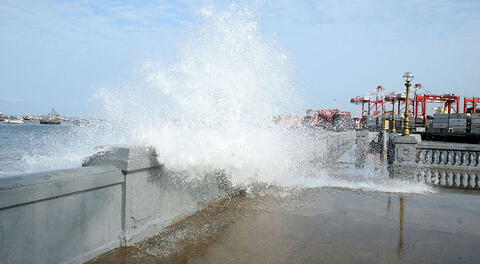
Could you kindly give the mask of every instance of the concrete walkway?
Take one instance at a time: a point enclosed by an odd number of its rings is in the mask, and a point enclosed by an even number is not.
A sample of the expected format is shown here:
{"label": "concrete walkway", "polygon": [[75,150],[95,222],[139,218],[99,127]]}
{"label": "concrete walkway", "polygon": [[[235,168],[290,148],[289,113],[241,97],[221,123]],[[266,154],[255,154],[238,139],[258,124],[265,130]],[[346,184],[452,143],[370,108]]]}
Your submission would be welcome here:
{"label": "concrete walkway", "polygon": [[232,200],[219,202],[192,216],[181,220],[157,236],[135,246],[113,250],[91,261],[91,263],[353,263],[480,263],[480,193],[452,192],[442,192],[434,194],[415,195],[370,193],[333,189],[311,189],[298,191],[277,192],[273,195],[237,198]]}

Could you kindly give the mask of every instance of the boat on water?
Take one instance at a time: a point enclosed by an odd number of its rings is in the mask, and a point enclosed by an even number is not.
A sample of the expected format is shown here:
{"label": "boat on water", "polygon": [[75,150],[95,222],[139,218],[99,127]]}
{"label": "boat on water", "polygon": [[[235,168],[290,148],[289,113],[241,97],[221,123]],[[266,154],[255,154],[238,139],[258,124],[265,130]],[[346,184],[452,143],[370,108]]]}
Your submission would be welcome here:
{"label": "boat on water", "polygon": [[53,125],[59,125],[64,121],[67,119],[63,118],[52,108],[51,112],[46,116],[39,120],[40,124]]}
{"label": "boat on water", "polygon": [[24,124],[24,121],[20,119],[6,119],[2,122],[4,123],[11,124]]}
{"label": "boat on water", "polygon": [[56,118],[48,118],[46,119],[42,119],[39,121],[41,125],[42,124],[55,125],[59,125],[61,124],[61,120]]}

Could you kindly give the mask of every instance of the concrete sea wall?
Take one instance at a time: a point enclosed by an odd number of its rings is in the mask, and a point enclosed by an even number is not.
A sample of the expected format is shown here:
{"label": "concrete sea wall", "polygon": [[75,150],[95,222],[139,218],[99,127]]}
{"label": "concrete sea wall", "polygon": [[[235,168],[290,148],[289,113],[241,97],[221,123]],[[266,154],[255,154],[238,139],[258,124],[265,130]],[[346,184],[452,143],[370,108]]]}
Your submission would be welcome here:
{"label": "concrete sea wall", "polygon": [[140,147],[138,148],[112,148],[98,153],[86,160],[82,168],[52,171],[4,178],[0,178],[0,263],[81,263],[116,247],[130,245],[153,235],[176,219],[193,213],[201,208],[205,203],[227,196],[231,190],[221,171],[212,173],[200,180],[189,180],[187,183],[179,172],[168,171],[158,160],[154,148]]}

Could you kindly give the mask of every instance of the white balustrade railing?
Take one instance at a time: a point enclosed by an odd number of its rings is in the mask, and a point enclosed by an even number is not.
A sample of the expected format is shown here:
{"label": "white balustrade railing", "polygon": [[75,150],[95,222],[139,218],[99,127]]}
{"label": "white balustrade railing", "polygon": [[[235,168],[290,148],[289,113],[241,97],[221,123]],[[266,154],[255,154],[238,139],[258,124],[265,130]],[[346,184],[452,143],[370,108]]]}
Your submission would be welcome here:
{"label": "white balustrade railing", "polygon": [[458,188],[475,189],[480,189],[480,145],[474,144],[451,143],[435,142],[422,142],[417,144],[416,162],[419,166],[416,180],[437,186]]}
{"label": "white balustrade railing", "polygon": [[417,148],[417,157],[416,162],[420,164],[435,165],[460,166],[480,167],[480,151],[467,151],[459,150],[439,149]]}
{"label": "white balustrade railing", "polygon": [[425,182],[426,184],[444,187],[460,188],[467,189],[480,189],[480,173],[475,171],[471,172],[446,171],[444,170],[435,170],[424,168],[419,170],[415,179],[420,182]]}

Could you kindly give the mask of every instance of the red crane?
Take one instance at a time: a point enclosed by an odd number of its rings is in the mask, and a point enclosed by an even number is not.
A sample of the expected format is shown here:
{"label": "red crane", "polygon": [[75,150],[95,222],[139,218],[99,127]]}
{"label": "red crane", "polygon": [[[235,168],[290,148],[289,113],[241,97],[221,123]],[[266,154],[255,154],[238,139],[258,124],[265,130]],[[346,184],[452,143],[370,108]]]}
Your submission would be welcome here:
{"label": "red crane", "polygon": [[384,111],[385,103],[383,93],[386,90],[380,84],[377,88],[372,91],[367,95],[362,96],[358,96],[354,98],[352,98],[350,102],[356,104],[362,104],[362,119],[363,119],[372,114],[376,116],[380,115]]}
{"label": "red crane", "polygon": [[[465,113],[472,112],[470,113],[475,113],[479,112],[477,107],[480,107],[480,98],[476,97],[465,97],[464,100],[464,108],[463,112]],[[468,106],[468,104],[472,104],[471,111],[469,111]]]}
{"label": "red crane", "polygon": [[415,111],[414,112],[415,118],[422,116],[424,123],[427,117],[427,103],[443,103],[444,107],[446,107],[449,114],[451,114],[453,109],[455,113],[460,113],[460,97],[453,94],[436,95],[428,94],[422,95],[415,95],[414,102]]}

